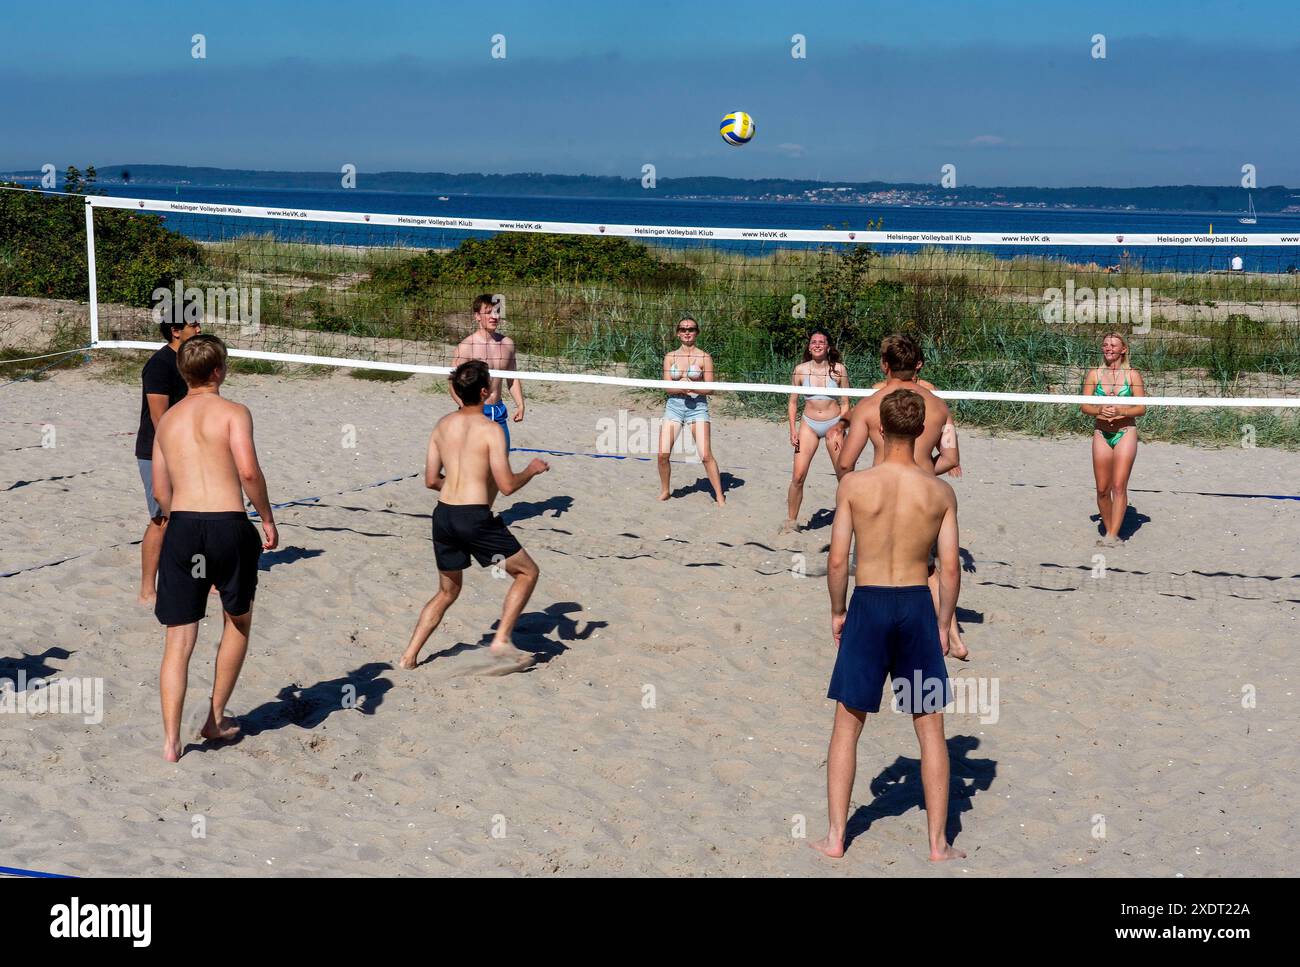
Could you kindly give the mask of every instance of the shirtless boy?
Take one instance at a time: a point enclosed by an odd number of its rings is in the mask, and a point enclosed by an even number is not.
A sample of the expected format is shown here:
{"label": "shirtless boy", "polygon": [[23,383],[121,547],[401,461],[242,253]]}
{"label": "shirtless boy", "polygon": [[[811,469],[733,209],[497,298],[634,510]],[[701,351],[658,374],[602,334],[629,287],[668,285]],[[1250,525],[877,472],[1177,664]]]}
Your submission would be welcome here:
{"label": "shirtless boy", "polygon": [[[513,339],[498,333],[503,299],[498,296],[483,294],[474,299],[472,310],[477,327],[475,331],[459,343],[451,365],[456,367],[469,360],[482,360],[493,370],[514,370],[518,367]],[[503,378],[490,377],[490,391],[481,408],[484,414],[497,423],[504,432],[507,451],[511,448],[507,408],[503,401],[501,389]],[[515,404],[514,422],[522,421],[526,412],[521,380],[511,379],[508,387]]]}
{"label": "shirtless boy", "polygon": [[[945,831],[949,802],[949,764],[941,711],[952,696],[943,656],[960,580],[956,497],[951,486],[916,465],[915,442],[925,428],[927,407],[920,393],[901,388],[883,396],[879,405],[883,436],[879,459],[871,469],[849,473],[839,484],[828,562],[828,586],[831,602],[831,631],[839,649],[827,696],[837,702],[828,756],[828,835],[811,846],[834,859],[844,854],[849,804],[856,771],[856,750],[866,713],[879,711],[886,674],[890,677],[898,709],[912,714],[921,754],[921,768],[931,861],[965,857],[947,842]],[[940,598],[937,620],[926,582],[928,550],[938,542]],[[856,547],[856,585],[850,605],[846,606],[851,541]]]}
{"label": "shirtless boy", "polygon": [[[246,656],[261,551],[276,548],[278,537],[263,475],[255,452],[251,414],[245,406],[221,398],[219,391],[226,374],[226,348],[216,335],[195,335],[180,345],[177,364],[189,390],[186,396],[164,413],[158,423],[152,453],[152,488],[166,523],[160,555],[155,616],[166,628],[160,683],[164,732],[164,759],[176,763],[181,755],[180,728],[190,660],[212,586],[219,592],[223,609],[223,629],[217,653],[214,683],[208,715],[199,735],[208,740],[232,740],[240,727],[225,711]],[[245,512],[245,493],[259,514],[262,530],[260,537]]]}
{"label": "shirtless boy", "polygon": [[531,656],[512,646],[513,629],[539,578],[538,567],[490,507],[498,491],[507,496],[517,491],[537,475],[550,469],[542,459],[533,459],[521,474],[510,468],[505,435],[493,421],[485,418],[483,403],[492,391],[493,381],[486,362],[475,360],[460,364],[450,376],[451,393],[460,408],[437,421],[426,454],[425,485],[441,496],[432,516],[432,532],[440,589],[421,611],[407,647],[398,664],[404,669],[415,669],[421,649],[461,592],[464,571],[472,556],[482,568],[499,564],[512,579],[490,650],[494,656],[507,659],[522,667],[531,661]]}
{"label": "shirtless boy", "polygon": [[[841,474],[853,470],[868,440],[873,444],[873,467],[883,460],[883,440],[880,417],[880,405],[884,396],[896,389],[907,389],[919,395],[925,403],[925,424],[915,443],[915,460],[919,468],[936,476],[952,470],[960,473],[960,455],[955,425],[946,402],[933,394],[931,385],[918,379],[923,360],[919,346],[907,335],[895,334],[884,338],[881,347],[881,367],[887,379],[876,387],[877,392],[857,403],[851,414],[849,430],[841,450],[838,465]],[[962,661],[969,660],[969,651],[962,640],[954,615],[948,635],[946,653]],[[929,584],[934,605],[938,609],[938,580],[931,568]]]}

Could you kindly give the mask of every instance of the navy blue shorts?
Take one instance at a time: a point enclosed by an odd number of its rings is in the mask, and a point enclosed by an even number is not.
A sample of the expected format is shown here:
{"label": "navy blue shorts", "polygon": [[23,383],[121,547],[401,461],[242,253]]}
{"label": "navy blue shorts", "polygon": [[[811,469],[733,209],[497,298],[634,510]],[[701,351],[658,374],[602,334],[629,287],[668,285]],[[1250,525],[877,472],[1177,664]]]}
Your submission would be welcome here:
{"label": "navy blue shorts", "polygon": [[483,409],[484,415],[496,422],[503,430],[505,434],[507,452],[511,451],[511,442],[508,415],[508,411],[503,401],[491,404],[484,404]]}
{"label": "navy blue shorts", "polygon": [[938,633],[937,620],[929,588],[925,585],[898,587],[856,586],[851,598],[827,697],[853,709],[870,713],[879,711],[886,674],[890,677],[898,710],[916,714],[941,711],[951,700],[951,690]]}

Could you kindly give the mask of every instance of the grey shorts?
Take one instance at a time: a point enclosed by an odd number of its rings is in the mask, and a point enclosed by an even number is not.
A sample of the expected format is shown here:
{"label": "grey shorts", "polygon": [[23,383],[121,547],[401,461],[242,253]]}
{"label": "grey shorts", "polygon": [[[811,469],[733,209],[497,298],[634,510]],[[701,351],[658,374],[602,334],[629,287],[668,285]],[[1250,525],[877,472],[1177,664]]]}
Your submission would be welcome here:
{"label": "grey shorts", "polygon": [[156,520],[162,517],[161,507],[153,495],[152,472],[152,460],[137,459],[138,466],[145,493],[150,520]]}

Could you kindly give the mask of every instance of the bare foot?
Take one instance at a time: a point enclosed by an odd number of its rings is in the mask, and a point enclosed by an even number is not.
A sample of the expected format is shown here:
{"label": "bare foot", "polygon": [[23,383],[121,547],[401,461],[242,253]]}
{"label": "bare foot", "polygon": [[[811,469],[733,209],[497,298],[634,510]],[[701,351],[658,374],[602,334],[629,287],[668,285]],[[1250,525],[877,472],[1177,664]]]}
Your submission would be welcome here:
{"label": "bare foot", "polygon": [[224,714],[219,725],[215,722],[211,713],[210,713],[207,721],[199,733],[203,739],[211,741],[229,741],[239,734],[240,728],[236,720],[232,717]]}
{"label": "bare foot", "polygon": [[722,507],[726,505],[726,501],[725,496],[720,496],[716,498],[717,506]]}
{"label": "bare foot", "polygon": [[669,491],[665,490],[659,494],[657,499],[660,501],[666,501],[670,499],[670,495]]}
{"label": "bare foot", "polygon": [[493,657],[510,664],[521,668],[530,665],[536,660],[535,655],[517,648],[508,642],[493,641],[489,648],[489,652]]}
{"label": "bare foot", "polygon": [[141,591],[137,598],[137,605],[144,607],[152,607],[156,601],[156,592],[150,591]]}
{"label": "bare foot", "polygon": [[798,524],[797,520],[787,519],[782,525],[778,531],[778,535],[784,535],[796,532],[798,529]]}
{"label": "bare foot", "polygon": [[400,668],[407,670],[416,670],[418,663],[418,658],[414,658],[408,659],[404,653],[397,663]]}
{"label": "bare foot", "polygon": [[945,845],[942,850],[936,851],[932,849],[930,856],[931,862],[938,862],[956,859],[964,859],[968,855],[963,851],[958,849],[950,845]]}
{"label": "bare foot", "polygon": [[164,744],[163,751],[163,757],[167,762],[174,763],[178,762],[181,755],[181,745],[178,738],[177,740],[167,739]]}
{"label": "bare foot", "polygon": [[845,849],[843,841],[843,837],[833,837],[828,834],[828,836],[820,840],[807,844],[812,848],[831,858],[840,858],[844,855]]}
{"label": "bare foot", "polygon": [[959,634],[950,631],[949,636],[949,655],[958,660],[965,662],[969,661],[969,650],[962,641]]}

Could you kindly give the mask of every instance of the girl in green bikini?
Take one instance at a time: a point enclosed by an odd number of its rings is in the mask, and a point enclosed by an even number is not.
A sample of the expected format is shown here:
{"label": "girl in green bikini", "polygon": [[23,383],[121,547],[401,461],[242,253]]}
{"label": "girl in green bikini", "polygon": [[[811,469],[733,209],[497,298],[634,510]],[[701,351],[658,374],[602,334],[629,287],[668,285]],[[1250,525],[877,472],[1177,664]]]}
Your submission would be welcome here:
{"label": "girl in green bikini", "polygon": [[[1120,541],[1119,533],[1128,505],[1127,488],[1138,445],[1137,417],[1145,414],[1145,406],[1104,404],[1083,404],[1081,412],[1096,419],[1092,445],[1093,465],[1099,511],[1104,534],[1098,542],[1098,546],[1111,546]],[[1083,386],[1083,394],[1104,397],[1144,397],[1145,393],[1141,374],[1129,366],[1127,343],[1118,332],[1105,334],[1102,344],[1103,366],[1090,371]]]}

